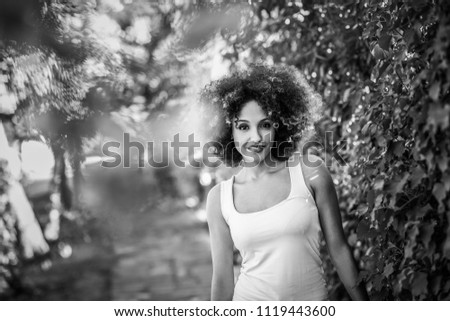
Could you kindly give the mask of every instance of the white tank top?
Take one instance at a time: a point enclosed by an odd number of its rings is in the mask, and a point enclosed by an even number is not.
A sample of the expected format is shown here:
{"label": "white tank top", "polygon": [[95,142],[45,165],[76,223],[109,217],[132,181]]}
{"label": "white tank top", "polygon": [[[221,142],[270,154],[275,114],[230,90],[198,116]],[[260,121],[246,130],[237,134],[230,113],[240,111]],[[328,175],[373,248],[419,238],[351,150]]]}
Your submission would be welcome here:
{"label": "white tank top", "polygon": [[327,300],[327,292],[320,254],[320,225],[318,211],[314,199],[306,186],[300,164],[297,158],[297,162],[291,161],[288,167],[290,175],[291,189],[287,198],[271,207],[261,211],[246,213],[239,213],[234,206],[233,195],[233,188],[234,176],[221,183],[221,206],[222,214],[230,229],[231,236],[235,246],[239,251],[242,257],[240,273],[235,285],[233,301],[266,301]]}

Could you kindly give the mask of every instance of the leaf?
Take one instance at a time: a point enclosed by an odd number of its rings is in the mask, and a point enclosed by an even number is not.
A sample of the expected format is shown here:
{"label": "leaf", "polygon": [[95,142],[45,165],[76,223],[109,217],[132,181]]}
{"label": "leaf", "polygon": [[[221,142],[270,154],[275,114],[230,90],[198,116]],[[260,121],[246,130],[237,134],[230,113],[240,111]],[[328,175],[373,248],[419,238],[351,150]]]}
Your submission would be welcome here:
{"label": "leaf", "polygon": [[384,269],[383,274],[386,278],[390,276],[394,271],[393,267],[393,263],[390,263],[386,265]]}
{"label": "leaf", "polygon": [[387,56],[385,52],[379,45],[380,44],[376,44],[372,50],[371,49],[371,53],[377,60],[381,60],[383,59]]}
{"label": "leaf", "polygon": [[409,222],[405,224],[410,226],[407,230],[407,237],[410,241],[414,241],[413,246],[417,245],[415,243],[415,241],[418,234],[419,236],[419,232],[418,225],[417,223]]}
{"label": "leaf", "polygon": [[378,75],[378,79],[380,79],[384,74],[387,70],[390,65],[391,65],[389,60],[385,61],[381,67],[380,67]]}
{"label": "leaf", "polygon": [[366,220],[361,220],[358,225],[357,230],[358,239],[365,239],[367,238],[367,234],[369,230],[370,226],[369,227],[369,222]]}
{"label": "leaf", "polygon": [[449,159],[448,158],[446,154],[446,151],[443,151],[441,155],[437,156],[437,164],[441,172],[445,172],[447,170],[448,166]]}
{"label": "leaf", "polygon": [[365,205],[363,202],[363,204],[359,204],[357,210],[358,215],[362,215],[366,213],[369,208],[366,203]]}
{"label": "leaf", "polygon": [[414,42],[418,37],[418,36],[415,30],[413,29],[409,29],[404,33],[403,37],[405,41],[408,45]]}
{"label": "leaf", "polygon": [[379,39],[378,43],[381,48],[387,51],[388,51],[390,47],[390,43],[392,38],[390,35],[385,34]]}
{"label": "leaf", "polygon": [[441,128],[443,130],[447,130],[449,126],[450,105],[446,105],[442,106],[441,104],[436,103],[432,103],[428,111],[428,120],[427,118],[428,123],[434,125],[436,129],[437,128]]}
{"label": "leaf", "polygon": [[374,184],[374,189],[377,190],[382,190],[384,186],[384,179],[382,178],[376,178]]}
{"label": "leaf", "polygon": [[405,141],[394,141],[390,143],[387,153],[393,154],[397,156],[397,157],[401,157],[405,149]]}
{"label": "leaf", "polygon": [[372,207],[374,204],[375,196],[375,192],[373,190],[369,190],[367,194],[367,202],[369,207]]}
{"label": "leaf", "polygon": [[347,102],[348,101],[351,89],[352,88],[347,88],[344,92],[342,97],[342,101],[345,102]]}
{"label": "leaf", "polygon": [[429,211],[434,209],[429,205],[431,204],[426,204],[425,206],[419,209],[416,213],[415,217],[416,219],[420,219],[424,217],[427,213]]}
{"label": "leaf", "polygon": [[383,279],[382,275],[376,275],[373,280],[374,288],[378,291],[380,291],[382,288],[383,283]]}
{"label": "leaf", "polygon": [[437,295],[438,291],[441,289],[440,283],[441,284],[442,277],[441,275],[437,275],[432,279],[430,283],[431,283],[431,288],[434,295]]}
{"label": "leaf", "polygon": [[404,173],[404,174],[401,179],[398,179],[398,178],[390,183],[387,189],[387,191],[393,195],[394,195],[400,192],[401,191],[403,191],[403,188],[407,181],[409,177],[409,173]]}
{"label": "leaf", "polygon": [[403,141],[397,141],[393,143],[393,152],[397,157],[401,157],[405,149],[405,142]]}
{"label": "leaf", "polygon": [[440,204],[442,204],[442,202],[444,199],[446,195],[445,186],[440,182],[439,182],[434,185],[432,192],[433,195]]}
{"label": "leaf", "polygon": [[425,247],[428,248],[429,247],[429,243],[434,232],[435,228],[436,222],[431,222],[431,223],[421,226],[420,231],[420,233],[421,239]]}
{"label": "leaf", "polygon": [[427,274],[422,272],[415,272],[412,284],[412,289],[411,289],[413,296],[418,296],[422,294],[427,294],[427,289],[428,283],[427,278]]}
{"label": "leaf", "polygon": [[443,179],[445,187],[445,189],[448,193],[450,190],[450,174],[444,173],[443,175]]}
{"label": "leaf", "polygon": [[412,257],[414,252],[413,250],[415,243],[411,242],[412,241],[407,241],[407,242],[404,248],[404,257],[406,258],[410,258]]}
{"label": "leaf", "polygon": [[371,124],[371,122],[367,122],[363,127],[361,130],[361,133],[365,136],[367,136],[369,128]]}
{"label": "leaf", "polygon": [[430,87],[429,92],[429,94],[432,100],[436,102],[438,101],[440,90],[440,82],[436,82]]}
{"label": "leaf", "polygon": [[436,162],[434,155],[434,152],[432,150],[428,150],[426,156],[427,165],[429,170],[433,170],[435,168]]}
{"label": "leaf", "polygon": [[423,170],[421,166],[417,165],[413,170],[410,177],[411,183],[411,187],[414,188],[416,187],[425,176],[425,172]]}
{"label": "leaf", "polygon": [[382,194],[378,194],[380,195],[377,195],[375,202],[375,207],[379,207],[382,203],[384,195]]}

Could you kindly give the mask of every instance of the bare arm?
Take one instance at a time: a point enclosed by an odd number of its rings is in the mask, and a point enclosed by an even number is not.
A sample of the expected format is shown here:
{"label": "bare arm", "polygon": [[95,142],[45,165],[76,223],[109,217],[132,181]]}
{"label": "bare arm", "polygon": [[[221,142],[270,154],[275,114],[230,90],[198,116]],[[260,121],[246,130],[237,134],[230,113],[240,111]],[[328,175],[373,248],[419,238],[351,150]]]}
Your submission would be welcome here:
{"label": "bare arm", "polygon": [[344,234],[336,190],[330,174],[324,163],[317,157],[309,155],[309,160],[320,166],[314,167],[310,167],[304,166],[306,177],[309,182],[315,196],[315,200],[319,211],[319,215],[322,229],[331,258],[340,278],[349,294],[353,300],[369,300],[366,289],[362,283],[358,285],[357,281],[358,275],[358,270]]}
{"label": "bare arm", "polygon": [[223,217],[221,212],[220,201],[220,185],[216,185],[208,194],[206,207],[208,224],[210,233],[211,248],[213,268],[213,272],[211,290],[211,301],[228,300],[232,300],[234,289],[233,253],[233,244],[228,226]]}

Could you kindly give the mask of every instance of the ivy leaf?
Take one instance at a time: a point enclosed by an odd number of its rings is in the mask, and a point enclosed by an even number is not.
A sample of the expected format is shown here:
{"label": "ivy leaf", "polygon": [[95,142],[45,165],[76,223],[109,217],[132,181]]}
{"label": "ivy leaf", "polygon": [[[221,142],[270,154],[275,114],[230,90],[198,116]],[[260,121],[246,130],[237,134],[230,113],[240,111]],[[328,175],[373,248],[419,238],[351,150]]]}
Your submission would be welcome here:
{"label": "ivy leaf", "polygon": [[440,182],[439,182],[434,185],[432,192],[433,195],[439,203],[441,207],[442,203],[446,195],[445,186]]}
{"label": "ivy leaf", "polygon": [[427,122],[430,124],[435,126],[435,128],[440,128],[444,131],[448,129],[449,125],[449,121],[450,105],[446,105],[442,106],[443,105],[436,103],[432,103],[428,111],[428,117]]}
{"label": "ivy leaf", "polygon": [[357,230],[358,239],[365,239],[367,238],[367,234],[369,230],[370,226],[369,227],[369,222],[366,220],[361,220],[358,225]]}
{"label": "ivy leaf", "polygon": [[436,164],[436,161],[434,156],[434,152],[432,150],[428,150],[426,154],[426,157],[427,165],[429,169],[430,170],[434,169]]}
{"label": "ivy leaf", "polygon": [[380,195],[377,195],[375,202],[375,207],[379,207],[381,204],[383,200],[383,196],[385,195],[382,194],[378,194]]}
{"label": "ivy leaf", "polygon": [[344,102],[344,103],[348,101],[350,94],[351,88],[347,88],[344,92],[342,98],[342,102]]}
{"label": "ivy leaf", "polygon": [[381,60],[386,58],[386,52],[381,48],[379,44],[376,44],[371,51],[371,53],[377,60]]}
{"label": "ivy leaf", "polygon": [[413,244],[416,244],[411,241],[408,241],[405,246],[404,249],[404,257],[406,258],[410,258],[412,257],[414,252],[413,249],[415,245]]}
{"label": "ivy leaf", "polygon": [[443,175],[443,179],[445,187],[446,192],[449,192],[450,190],[450,174],[444,173]]}
{"label": "ivy leaf", "polygon": [[383,279],[382,275],[378,275],[380,274],[376,275],[374,279],[373,280],[374,288],[378,291],[380,291],[382,288],[383,282],[382,284],[383,280]]}
{"label": "ivy leaf", "polygon": [[447,170],[448,166],[448,160],[449,162],[445,149],[442,154],[438,156],[437,157],[437,164],[439,168],[442,172],[445,172]]}
{"label": "ivy leaf", "polygon": [[401,157],[405,149],[404,141],[397,141],[393,143],[393,152],[397,157]]}
{"label": "ivy leaf", "polygon": [[425,172],[423,170],[421,166],[417,165],[413,170],[410,177],[411,183],[411,187],[414,188],[416,187],[425,176]]}
{"label": "ivy leaf", "polygon": [[393,263],[390,263],[386,265],[383,272],[383,275],[387,278],[394,272],[393,265]]}
{"label": "ivy leaf", "polygon": [[436,82],[430,87],[429,91],[429,95],[433,101],[437,102],[439,98],[440,88],[441,85],[440,82]]}
{"label": "ivy leaf", "polygon": [[405,143],[406,142],[398,140],[400,141],[392,141],[389,145],[387,152],[387,153],[393,155],[391,154],[398,156],[396,157],[401,157],[405,149]]}
{"label": "ivy leaf", "polygon": [[367,194],[367,203],[369,207],[373,207],[375,199],[375,192],[373,190],[369,190]]}
{"label": "ivy leaf", "polygon": [[431,223],[421,226],[420,231],[420,233],[421,239],[425,247],[428,248],[429,246],[430,241],[435,229],[436,222],[431,222]]}
{"label": "ivy leaf", "polygon": [[381,66],[378,73],[378,81],[382,76],[383,78],[384,73],[388,71],[388,70],[391,65],[389,60],[385,61]]}
{"label": "ivy leaf", "polygon": [[415,271],[414,276],[412,283],[412,287],[411,289],[413,296],[418,296],[422,294],[427,294],[427,289],[428,283],[427,278],[427,274],[422,272],[416,272]]}
{"label": "ivy leaf", "polygon": [[417,223],[409,222],[406,225],[412,226],[408,229],[407,233],[408,239],[414,241],[416,240],[417,235],[419,235],[419,234],[418,224]]}
{"label": "ivy leaf", "polygon": [[403,191],[403,188],[407,181],[409,177],[409,173],[407,172],[405,172],[401,178],[397,178],[388,185],[387,191],[393,195],[395,195],[401,191]]}
{"label": "ivy leaf", "polygon": [[363,215],[364,214],[368,211],[369,207],[367,206],[368,205],[363,203],[358,205],[357,212],[359,215]]}
{"label": "ivy leaf", "polygon": [[361,133],[365,136],[367,136],[369,128],[371,124],[371,122],[367,122],[363,127],[361,130]]}
{"label": "ivy leaf", "polygon": [[405,41],[408,45],[414,42],[418,37],[417,32],[413,29],[407,29],[409,30],[405,31],[403,37]]}
{"label": "ivy leaf", "polygon": [[390,43],[392,38],[390,35],[385,34],[379,39],[378,43],[380,47],[384,50],[388,51],[390,47]]}
{"label": "ivy leaf", "polygon": [[437,294],[440,289],[440,286],[442,278],[442,276],[440,275],[436,276],[431,280],[431,288],[434,295],[438,295]]}
{"label": "ivy leaf", "polygon": [[384,186],[384,182],[385,183],[383,178],[376,178],[374,184],[374,189],[377,190],[382,190]]}

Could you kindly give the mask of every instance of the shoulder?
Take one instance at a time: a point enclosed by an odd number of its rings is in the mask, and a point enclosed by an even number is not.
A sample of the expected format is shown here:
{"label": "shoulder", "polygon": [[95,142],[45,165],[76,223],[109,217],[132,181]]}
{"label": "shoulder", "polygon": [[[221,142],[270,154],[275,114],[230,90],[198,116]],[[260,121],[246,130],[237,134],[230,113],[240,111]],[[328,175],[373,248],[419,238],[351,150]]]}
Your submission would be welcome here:
{"label": "shoulder", "polygon": [[307,186],[315,192],[318,191],[322,191],[333,185],[333,181],[330,173],[324,161],[320,157],[313,154],[306,154],[300,157],[300,162],[302,169],[303,175]]}
{"label": "shoulder", "polygon": [[218,183],[208,192],[206,204],[206,208],[207,212],[208,220],[221,216],[221,187],[222,183]]}
{"label": "shoulder", "polygon": [[218,183],[213,187],[211,189],[208,193],[207,197],[207,201],[217,200],[220,201],[220,199],[221,187],[222,183]]}

